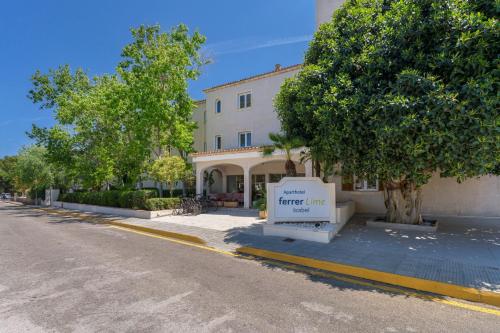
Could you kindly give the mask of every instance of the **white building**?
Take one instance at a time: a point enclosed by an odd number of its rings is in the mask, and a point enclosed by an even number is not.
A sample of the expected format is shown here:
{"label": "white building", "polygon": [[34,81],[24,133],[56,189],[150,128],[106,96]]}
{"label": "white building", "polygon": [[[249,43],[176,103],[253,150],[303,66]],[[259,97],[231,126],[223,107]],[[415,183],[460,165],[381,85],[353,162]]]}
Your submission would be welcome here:
{"label": "white building", "polygon": [[[258,189],[270,182],[277,182],[285,173],[284,167],[285,159],[283,152],[275,152],[272,157],[263,157],[261,147],[271,143],[268,137],[269,132],[280,132],[280,124],[273,106],[273,99],[285,79],[294,75],[301,69],[300,65],[286,67],[276,66],[274,71],[205,89],[206,101],[200,101],[194,117],[199,127],[195,134],[195,148],[198,152],[191,155],[196,168],[197,183],[196,187],[197,193],[238,193],[234,196],[241,201],[246,208],[250,207]],[[469,180],[459,185],[453,178],[441,178],[436,174],[423,189],[423,210],[425,214],[444,216],[481,216],[496,217],[500,216],[500,177],[486,176]],[[385,213],[383,194],[376,183],[359,182],[353,186],[343,186],[341,177],[333,177],[332,181],[336,183],[337,201],[354,200],[357,213]],[[316,26],[330,19],[334,10],[341,6],[343,0],[316,0]],[[311,164],[301,165],[299,151],[295,151],[292,158],[297,162],[297,173],[312,176]],[[214,180],[213,185],[205,184],[205,173],[211,173]]]}

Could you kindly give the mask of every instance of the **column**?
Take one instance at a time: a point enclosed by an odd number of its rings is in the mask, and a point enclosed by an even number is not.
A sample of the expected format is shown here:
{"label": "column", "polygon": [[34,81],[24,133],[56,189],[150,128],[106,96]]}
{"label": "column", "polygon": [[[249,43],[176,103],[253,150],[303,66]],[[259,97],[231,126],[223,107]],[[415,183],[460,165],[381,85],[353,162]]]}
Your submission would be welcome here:
{"label": "column", "polygon": [[203,195],[203,170],[201,167],[197,166],[196,167],[196,194],[199,195]]}
{"label": "column", "polygon": [[310,159],[305,162],[305,176],[308,177],[313,177],[313,171],[312,162]]}
{"label": "column", "polygon": [[251,177],[250,168],[246,166],[243,170],[244,176],[244,208],[250,208],[251,204]]}
{"label": "column", "polygon": [[227,177],[225,172],[221,172],[222,182],[222,193],[227,193]]}

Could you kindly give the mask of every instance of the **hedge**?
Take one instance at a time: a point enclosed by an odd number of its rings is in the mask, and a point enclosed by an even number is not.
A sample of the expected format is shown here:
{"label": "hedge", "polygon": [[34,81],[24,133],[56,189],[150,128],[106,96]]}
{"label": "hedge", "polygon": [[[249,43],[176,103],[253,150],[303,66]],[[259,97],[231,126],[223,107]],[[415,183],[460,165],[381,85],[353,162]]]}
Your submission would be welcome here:
{"label": "hedge", "polygon": [[[194,197],[196,194],[196,189],[192,188],[187,188],[186,191],[186,196],[189,197]],[[184,196],[183,195],[183,190],[181,189],[176,189],[173,191],[173,195],[172,197],[176,198]],[[162,192],[162,196],[166,198],[169,198],[170,196],[170,190],[163,190]]]}
{"label": "hedge", "polygon": [[134,209],[147,209],[146,204],[148,199],[155,198],[158,196],[158,192],[153,190],[122,191],[112,190],[113,191],[93,192],[77,192],[61,194],[59,200],[64,202],[85,204]]}
{"label": "hedge", "polygon": [[153,211],[162,210],[173,209],[179,206],[180,202],[180,198],[151,198],[146,201],[146,210]]}

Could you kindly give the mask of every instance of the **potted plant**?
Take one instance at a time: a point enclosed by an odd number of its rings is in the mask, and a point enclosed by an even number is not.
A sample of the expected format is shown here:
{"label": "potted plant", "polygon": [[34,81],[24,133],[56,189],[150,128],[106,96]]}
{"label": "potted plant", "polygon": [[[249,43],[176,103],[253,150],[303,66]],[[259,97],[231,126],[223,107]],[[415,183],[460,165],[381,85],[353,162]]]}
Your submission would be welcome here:
{"label": "potted plant", "polygon": [[267,201],[265,198],[261,198],[257,200],[256,203],[255,207],[259,210],[259,218],[262,219],[266,219],[267,217]]}
{"label": "potted plant", "polygon": [[262,219],[266,219],[267,217],[267,199],[266,192],[265,190],[261,190],[259,194],[259,196],[260,196],[258,200],[256,200],[254,207],[258,209],[259,211],[259,218]]}

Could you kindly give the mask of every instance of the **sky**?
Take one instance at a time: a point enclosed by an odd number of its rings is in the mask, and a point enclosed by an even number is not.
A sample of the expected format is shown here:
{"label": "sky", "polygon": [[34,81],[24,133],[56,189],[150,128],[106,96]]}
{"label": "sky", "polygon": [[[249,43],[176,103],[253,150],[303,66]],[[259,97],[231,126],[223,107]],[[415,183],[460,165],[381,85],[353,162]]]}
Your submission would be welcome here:
{"label": "sky", "polygon": [[181,23],[186,24],[192,31],[197,30],[208,38],[202,52],[212,60],[211,64],[203,68],[203,73],[198,80],[190,83],[189,92],[194,99],[204,99],[203,89],[222,83],[273,70],[276,63],[285,66],[301,63],[315,27],[314,14],[314,0],[254,0],[250,1],[234,0],[87,0],[83,1],[51,0],[18,0],[14,1],[3,1],[0,7],[0,30],[2,34],[0,41],[0,158],[6,155],[14,155],[23,146],[31,143],[26,134],[33,122],[39,126],[51,126],[54,122],[50,111],[40,109],[26,97],[31,87],[30,77],[38,69],[43,72],[67,63],[73,69],[84,68],[91,76],[114,72],[122,47],[131,41],[130,28],[142,25],[159,24],[164,32]]}

